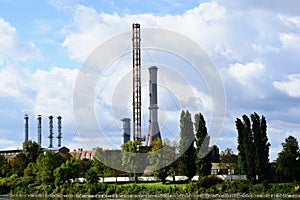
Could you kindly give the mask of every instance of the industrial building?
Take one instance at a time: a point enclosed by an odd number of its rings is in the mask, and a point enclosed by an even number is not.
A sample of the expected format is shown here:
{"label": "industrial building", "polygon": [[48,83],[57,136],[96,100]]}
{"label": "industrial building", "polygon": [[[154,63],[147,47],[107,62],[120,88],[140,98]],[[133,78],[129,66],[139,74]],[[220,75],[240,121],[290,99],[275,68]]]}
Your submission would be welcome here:
{"label": "industrial building", "polygon": [[[141,97],[141,47],[140,24],[132,24],[132,56],[133,70],[133,90],[132,94],[133,98],[133,118],[132,122],[133,124],[132,137],[134,141],[139,141],[143,142],[146,141],[145,147],[151,147],[153,141],[159,138],[161,141],[161,135],[158,122],[158,109],[157,82],[157,76],[158,66],[151,66],[149,69],[149,125],[147,137],[142,135],[141,124],[142,124],[141,119],[142,108]],[[122,135],[122,142],[123,144],[130,140],[130,118],[125,118],[121,120],[123,122]]]}
{"label": "industrial building", "polygon": [[[158,66],[153,66],[149,67],[149,121],[148,130],[147,136],[142,135],[142,126],[141,128],[142,121],[141,112],[142,114],[141,91],[141,30],[140,24],[134,23],[132,26],[132,56],[133,78],[132,84],[133,88],[132,95],[133,100],[132,111],[132,119],[126,118],[121,119],[122,123],[122,144],[124,144],[130,140],[144,142],[143,146],[149,149],[153,145],[153,141],[159,138],[161,141],[161,135],[159,126],[158,121],[158,113],[159,109],[158,102],[158,82],[157,78]],[[44,150],[57,150],[61,148],[62,144],[62,117],[60,116],[57,117],[57,147],[53,144],[54,134],[53,124],[55,119],[52,115],[48,116],[49,122],[49,146]],[[84,150],[80,148],[78,149],[80,150],[71,152],[72,155],[76,156],[80,159],[92,159],[95,154],[95,150]],[[37,114],[37,142],[42,148],[42,116]],[[29,141],[29,118],[28,114],[25,114],[24,119],[25,141]],[[7,151],[0,152],[6,155],[10,155],[11,156],[20,152],[22,150],[11,150],[11,152]],[[132,130],[131,127],[131,121],[132,123]]]}

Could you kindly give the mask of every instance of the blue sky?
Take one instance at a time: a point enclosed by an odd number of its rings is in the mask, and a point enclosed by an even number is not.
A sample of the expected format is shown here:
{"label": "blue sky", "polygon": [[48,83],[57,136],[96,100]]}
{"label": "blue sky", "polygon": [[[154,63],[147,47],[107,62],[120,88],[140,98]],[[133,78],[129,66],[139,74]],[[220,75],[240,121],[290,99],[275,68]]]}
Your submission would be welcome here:
{"label": "blue sky", "polygon": [[[239,1],[235,0],[225,1],[202,1],[198,0],[178,1],[173,0],[141,1],[136,0],[110,1],[103,0],[89,1],[52,0],[44,1],[0,0],[0,130],[0,149],[20,148],[24,138],[23,116],[27,113],[30,118],[31,139],[36,140],[36,115],[43,114],[43,146],[48,146],[48,122],[47,117],[51,115],[63,117],[63,143],[72,149],[80,147],[92,148],[90,141],[99,136],[98,130],[91,125],[82,134],[80,124],[74,119],[73,96],[77,76],[84,64],[95,49],[113,37],[125,32],[131,31],[131,24],[135,22],[140,23],[143,28],[155,28],[171,30],[181,34],[196,42],[207,54],[214,64],[222,80],[226,95],[226,112],[224,118],[224,125],[216,143],[222,151],[228,146],[236,152],[236,132],[234,122],[244,114],[250,115],[253,111],[266,117],[268,124],[268,133],[271,146],[271,159],[275,159],[281,148],[281,143],[290,135],[300,138],[300,62],[299,58],[300,48],[300,9],[296,0],[283,1],[277,0],[270,4],[265,1]],[[144,65],[158,64],[162,73],[171,69],[178,73],[182,72],[177,81],[173,80],[172,73],[158,74],[161,85],[159,90],[161,107],[160,122],[166,137],[177,135],[178,129],[179,113],[181,109],[189,109],[194,113],[201,112],[205,114],[209,125],[214,108],[213,99],[204,78],[200,79],[187,69],[192,66],[173,55],[151,50],[143,52]],[[124,87],[125,83],[130,85],[130,54],[126,54],[113,61],[108,69],[102,69],[103,74],[98,81],[93,106],[82,108],[86,111],[91,109],[96,113],[98,122],[109,139],[118,147],[120,140],[120,121],[115,118],[131,116],[130,87]],[[145,69],[143,106],[144,105],[145,131],[147,128],[147,87],[148,75]],[[176,86],[183,91],[192,90],[192,95],[176,90]],[[124,96],[124,102],[116,98],[116,94]],[[182,45],[182,50],[188,51],[189,47]],[[130,40],[126,51],[130,51]],[[112,105],[116,101],[120,106]],[[110,75],[116,81],[111,81]]]}

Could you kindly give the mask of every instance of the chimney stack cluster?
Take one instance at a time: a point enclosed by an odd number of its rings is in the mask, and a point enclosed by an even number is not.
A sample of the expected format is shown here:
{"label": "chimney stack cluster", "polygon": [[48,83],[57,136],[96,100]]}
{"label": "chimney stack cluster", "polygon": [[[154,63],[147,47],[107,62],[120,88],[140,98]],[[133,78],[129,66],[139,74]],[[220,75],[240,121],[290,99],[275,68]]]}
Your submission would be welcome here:
{"label": "chimney stack cluster", "polygon": [[[38,143],[41,147],[42,145],[42,117],[43,116],[39,115],[37,117],[37,135]],[[54,148],[53,145],[53,139],[54,135],[53,128],[53,116],[50,115],[49,118],[49,135],[48,137],[50,141],[49,142],[49,148]],[[57,135],[58,143],[58,147],[61,147],[62,131],[62,117],[60,116],[57,117],[57,121],[58,137]],[[25,123],[25,141],[28,141],[29,139],[29,118],[27,114],[25,114],[24,121],[25,119],[24,125]]]}

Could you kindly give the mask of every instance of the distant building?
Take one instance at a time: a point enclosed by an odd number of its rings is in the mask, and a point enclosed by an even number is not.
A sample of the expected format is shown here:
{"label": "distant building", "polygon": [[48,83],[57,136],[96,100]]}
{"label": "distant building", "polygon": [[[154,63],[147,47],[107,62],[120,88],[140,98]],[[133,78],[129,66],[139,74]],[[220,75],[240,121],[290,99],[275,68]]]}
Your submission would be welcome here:
{"label": "distant building", "polygon": [[22,150],[18,149],[14,149],[16,150],[0,150],[0,155],[4,155],[7,159],[11,158],[20,153]]}
{"label": "distant building", "polygon": [[211,174],[226,174],[231,175],[235,174],[237,168],[236,163],[212,163],[211,172]]}
{"label": "distant building", "polygon": [[81,159],[85,159],[92,160],[93,159],[96,153],[96,150],[84,150],[81,148],[77,149],[79,150],[75,150],[69,153],[71,154],[71,155],[77,158],[83,160]]}

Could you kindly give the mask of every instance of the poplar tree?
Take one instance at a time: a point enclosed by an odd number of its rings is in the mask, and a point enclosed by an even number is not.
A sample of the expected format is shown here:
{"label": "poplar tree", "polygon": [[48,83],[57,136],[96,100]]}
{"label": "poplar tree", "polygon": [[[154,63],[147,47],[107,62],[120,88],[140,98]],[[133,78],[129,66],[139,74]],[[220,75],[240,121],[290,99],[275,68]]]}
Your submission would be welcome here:
{"label": "poplar tree", "polygon": [[210,136],[208,136],[207,128],[206,127],[206,123],[202,114],[200,113],[195,115],[195,122],[194,124],[196,132],[196,139],[195,137],[196,145],[196,161],[195,161],[199,178],[203,176],[209,175],[211,173],[211,169],[212,163],[211,165],[212,157],[212,152],[209,151],[209,146]]}
{"label": "poplar tree", "polygon": [[187,176],[190,181],[194,176],[196,172],[196,167],[195,163],[196,151],[194,145],[194,140],[195,140],[193,128],[193,123],[189,111],[183,111],[181,112],[180,121],[180,139],[179,146],[180,162],[180,168],[183,174],[183,175]]}
{"label": "poplar tree", "polygon": [[248,180],[253,182],[257,181],[261,181],[267,179],[268,172],[269,166],[269,150],[270,144],[268,141],[266,120],[263,115],[261,119],[258,114],[255,113],[251,115],[251,122],[248,116],[244,115],[242,116],[243,120],[239,119],[236,120],[236,127],[238,134],[238,163],[241,173],[246,173]]}

